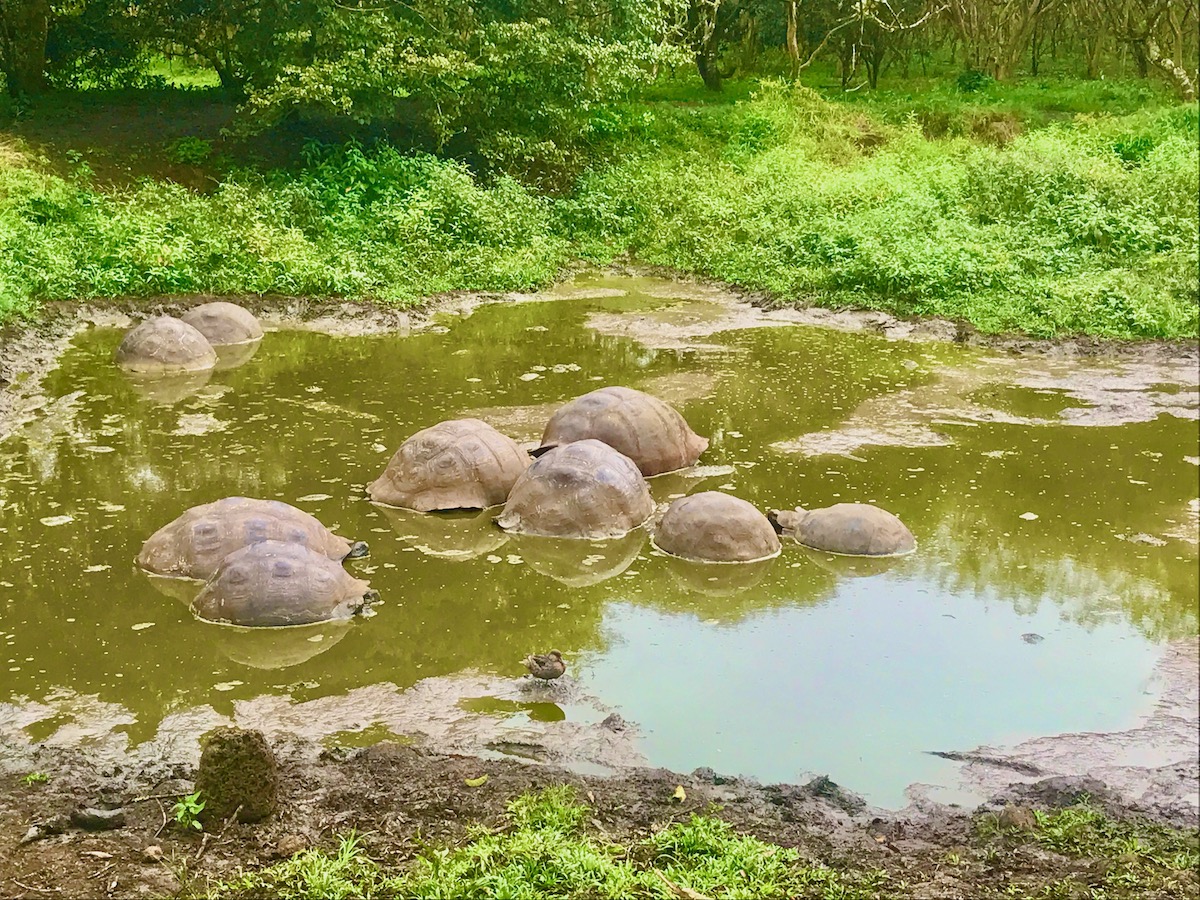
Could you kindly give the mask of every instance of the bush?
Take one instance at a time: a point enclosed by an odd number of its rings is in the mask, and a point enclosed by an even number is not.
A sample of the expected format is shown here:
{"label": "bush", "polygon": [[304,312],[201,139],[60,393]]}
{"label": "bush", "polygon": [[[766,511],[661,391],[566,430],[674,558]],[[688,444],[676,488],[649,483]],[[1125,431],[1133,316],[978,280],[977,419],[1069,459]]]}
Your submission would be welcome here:
{"label": "bush", "polygon": [[133,190],[113,194],[28,168],[0,168],[0,240],[7,250],[0,262],[0,317],[17,314],[44,300],[185,292],[345,295],[407,304],[425,295],[455,289],[521,290],[548,281],[567,258],[565,243],[550,232],[550,204],[507,178],[485,188],[462,165],[426,156],[406,156],[387,148],[371,155],[352,144],[344,148],[312,148],[309,166],[295,174],[235,173],[208,196],[199,196],[175,184],[145,181]]}

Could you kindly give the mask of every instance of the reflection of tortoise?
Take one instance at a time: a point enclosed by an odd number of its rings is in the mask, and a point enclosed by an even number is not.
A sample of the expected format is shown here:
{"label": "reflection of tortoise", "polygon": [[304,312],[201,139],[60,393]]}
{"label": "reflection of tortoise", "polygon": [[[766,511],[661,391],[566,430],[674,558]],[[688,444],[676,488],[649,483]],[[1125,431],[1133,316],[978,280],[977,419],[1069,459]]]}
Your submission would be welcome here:
{"label": "reflection of tortoise", "polygon": [[533,462],[516,481],[501,515],[497,520],[500,527],[512,532],[544,536],[595,540],[619,537],[643,524],[653,512],[654,506],[645,480],[631,460],[599,440],[583,440],[552,449]]}
{"label": "reflection of tortoise", "polygon": [[588,541],[517,535],[514,548],[530,568],[561,583],[574,588],[587,587],[618,576],[630,567],[641,552],[646,540],[645,529],[635,529],[622,537],[604,541]]}
{"label": "reflection of tortoise", "polygon": [[907,527],[892,513],[870,504],[840,503],[829,507],[812,510],[800,508],[788,511],[772,511],[769,515],[770,521],[781,534],[793,537],[800,543],[811,548],[837,554],[864,556],[889,556],[909,553],[916,548],[915,539]]}
{"label": "reflection of tortoise", "polygon": [[330,649],[347,635],[353,626],[352,620],[342,619],[282,628],[255,628],[213,624],[204,640],[210,639],[224,656],[236,663],[261,670],[274,670],[299,665]]}
{"label": "reflection of tortoise", "polygon": [[378,598],[367,582],[353,577],[337,562],[298,543],[268,540],[251,544],[229,554],[195,599],[191,607],[198,617],[210,621],[253,627],[290,626],[350,617]]}
{"label": "reflection of tortoise", "polygon": [[214,369],[205,369],[198,371],[174,373],[165,375],[157,375],[149,373],[130,373],[129,381],[135,393],[143,399],[157,405],[166,406],[173,405],[195,394],[207,385]]}
{"label": "reflection of tortoise", "polygon": [[263,329],[254,315],[242,307],[225,301],[215,301],[194,307],[185,312],[180,318],[204,335],[212,346],[241,344],[257,341],[263,337]]}
{"label": "reflection of tortoise", "polygon": [[131,372],[142,374],[168,374],[213,369],[218,358],[209,341],[196,328],[174,317],[160,316],[145,320],[127,333],[116,351],[115,358],[118,365]]}
{"label": "reflection of tortoise", "polygon": [[518,477],[530,463],[529,456],[514,441],[479,419],[460,419],[442,422],[418,432],[406,440],[392,457],[382,475],[366,488],[370,498],[377,502],[424,512],[459,509],[481,509],[503,503]]}
{"label": "reflection of tortoise", "polygon": [[694,433],[680,414],[664,402],[648,394],[625,387],[607,387],[586,394],[564,405],[552,416],[544,432],[540,452],[575,441],[594,439],[604,442],[631,459],[646,477],[692,465],[708,446],[708,440]]}
{"label": "reflection of tortoise", "polygon": [[707,491],[677,499],[669,506],[653,536],[655,546],[667,553],[686,559],[714,562],[747,562],[773,557],[780,552],[781,545],[771,524],[759,510],[745,500],[717,491]]}
{"label": "reflection of tortoise", "polygon": [[494,552],[510,540],[510,535],[496,526],[493,511],[452,512],[430,515],[380,504],[378,509],[391,526],[398,538],[427,556],[458,561],[470,560]]}
{"label": "reflection of tortoise", "polygon": [[557,679],[565,673],[566,665],[560,652],[552,649],[547,655],[530,655],[521,662],[535,678],[549,681]]}
{"label": "reflection of tortoise", "polygon": [[138,555],[137,564],[145,570],[161,575],[205,579],[214,573],[226,555],[249,544],[266,540],[295,542],[335,560],[366,555],[368,546],[362,542],[352,543],[333,533],[308,513],[280,501],[230,497],[190,509],[151,536]]}
{"label": "reflection of tortoise", "polygon": [[[687,592],[715,598],[733,597],[757,586],[771,569],[775,561],[774,557],[733,565],[713,565],[706,562],[667,556],[666,562],[668,571],[677,584]],[[739,611],[746,612],[752,603]]]}

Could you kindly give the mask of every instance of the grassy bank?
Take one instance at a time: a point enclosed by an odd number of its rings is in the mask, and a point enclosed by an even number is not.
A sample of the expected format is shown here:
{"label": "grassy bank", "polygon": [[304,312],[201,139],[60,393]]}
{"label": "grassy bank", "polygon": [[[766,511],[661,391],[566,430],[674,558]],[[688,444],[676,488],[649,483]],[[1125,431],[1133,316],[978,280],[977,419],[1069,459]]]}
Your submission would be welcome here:
{"label": "grassy bank", "polygon": [[1129,338],[1198,336],[1198,112],[1143,88],[1070,84],[994,86],[967,95],[946,84],[833,101],[809,90],[767,81],[740,86],[715,102],[687,86],[663,85],[636,103],[595,112],[590,125],[591,161],[550,196],[505,177],[482,179],[458,162],[375,147],[309,145],[298,165],[270,170],[221,159],[203,138],[160,149],[212,168],[211,190],[196,191],[153,177],[120,187],[102,186],[78,151],[47,164],[10,139],[0,159],[0,320],[33,313],[49,300],[187,292],[343,295],[403,304],[445,289],[524,289],[545,283],[574,257],[604,263],[620,255],[769,291],[782,301],[961,318],[986,331],[1022,331],[1041,336],[1078,333]]}
{"label": "grassy bank", "polygon": [[308,850],[274,866],[205,886],[184,880],[184,894],[221,900],[266,896],[285,898],[638,898],[823,898],[853,900],[881,897],[931,896],[927,890],[949,878],[976,897],[1061,898],[1084,896],[1097,900],[1138,897],[1183,898],[1196,888],[1196,835],[1150,824],[1112,821],[1086,804],[1049,813],[1033,812],[1024,827],[1008,825],[992,814],[978,817],[971,844],[943,854],[935,861],[897,858],[896,870],[859,868],[851,862],[824,863],[802,858],[798,852],[738,833],[713,815],[697,815],[662,828],[634,844],[619,845],[587,824],[593,813],[567,788],[552,788],[511,801],[508,821],[497,829],[474,828],[468,841],[455,847],[421,846],[414,858],[398,866],[376,863],[355,835],[345,836],[333,851]]}

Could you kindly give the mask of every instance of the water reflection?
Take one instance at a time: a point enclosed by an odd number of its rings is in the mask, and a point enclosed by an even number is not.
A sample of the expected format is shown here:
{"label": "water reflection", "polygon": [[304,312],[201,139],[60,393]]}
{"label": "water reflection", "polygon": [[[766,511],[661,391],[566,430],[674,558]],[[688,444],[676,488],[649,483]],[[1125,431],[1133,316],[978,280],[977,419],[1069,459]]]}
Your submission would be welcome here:
{"label": "water reflection", "polygon": [[647,532],[642,528],[638,528],[619,538],[605,541],[592,541],[550,538],[527,535],[514,535],[513,548],[532,569],[564,585],[575,588],[593,586],[622,574],[632,565],[647,543]]}
{"label": "water reflection", "polygon": [[461,561],[471,560],[498,551],[509,539],[509,535],[495,524],[496,509],[474,512],[420,513],[410,510],[376,504],[376,508],[389,523],[400,540],[429,556]]}
{"label": "water reflection", "polygon": [[299,665],[328,650],[345,638],[355,623],[348,621],[329,621],[297,626],[266,628],[242,628],[237,626],[203,623],[203,639],[212,640],[227,658],[239,664],[257,669],[270,670],[287,668]]}

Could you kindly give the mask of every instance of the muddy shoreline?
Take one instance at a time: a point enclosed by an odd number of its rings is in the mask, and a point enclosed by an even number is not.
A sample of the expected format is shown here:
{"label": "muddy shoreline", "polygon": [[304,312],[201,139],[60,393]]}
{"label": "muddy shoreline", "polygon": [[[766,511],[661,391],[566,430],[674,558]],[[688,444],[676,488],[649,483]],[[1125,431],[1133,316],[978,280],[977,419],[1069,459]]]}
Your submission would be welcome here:
{"label": "muddy shoreline", "polygon": [[[885,339],[949,342],[1029,357],[1109,359],[1128,362],[1181,362],[1200,369],[1200,340],[1160,340],[1130,341],[1082,336],[1042,339],[1013,334],[982,334],[967,323],[936,318],[904,319],[879,311],[843,310],[788,304],[767,293],[745,290],[736,285],[690,276],[659,267],[616,264],[603,271],[616,276],[670,278],[707,296],[779,314],[779,324],[806,325],[882,335]],[[43,305],[36,320],[15,322],[0,328],[0,441],[41,406],[37,390],[42,377],[56,365],[58,357],[79,331],[90,326],[126,327],[139,317],[154,314],[177,314],[196,304],[219,298],[204,293],[153,297],[125,297],[102,301],[59,301]],[[493,302],[519,302],[589,296],[588,290],[574,291],[566,283],[581,271],[569,268],[555,287],[537,293],[456,292],[432,296],[411,308],[399,309],[370,302],[273,295],[252,295],[228,297],[255,312],[268,328],[313,330],[340,336],[409,332],[427,326],[438,313],[466,313],[480,305]]]}
{"label": "muddy shoreline", "polygon": [[[123,897],[185,893],[311,847],[334,847],[337,836],[353,830],[362,835],[372,857],[401,866],[426,846],[461,842],[470,825],[501,826],[506,803],[522,791],[569,783],[592,809],[591,827],[610,841],[630,842],[697,813],[716,815],[747,834],[800,851],[802,859],[836,868],[884,870],[911,885],[913,897],[978,897],[996,893],[1017,874],[1033,887],[1068,878],[1091,881],[1105,861],[1060,857],[1017,837],[1008,843],[1005,863],[998,868],[978,842],[978,820],[1012,805],[1052,812],[1084,798],[1117,820],[1143,813],[1124,805],[1093,779],[1054,778],[1007,789],[976,809],[917,802],[896,813],[874,809],[829,780],[820,777],[804,785],[767,785],[701,768],[687,775],[648,767],[609,777],[585,776],[557,767],[443,754],[388,742],[362,749],[326,748],[306,740],[280,737],[272,744],[280,765],[280,814],[256,825],[232,824],[205,837],[173,826],[169,814],[175,798],[192,790],[194,766],[165,758],[138,766],[98,765],[81,751],[0,749],[0,895],[12,897],[59,895]],[[84,807],[122,810],[120,827],[91,831],[72,823],[71,815]],[[36,770],[48,779],[29,785],[21,776]],[[685,787],[686,800],[674,799],[677,786]],[[951,854],[961,862],[947,868],[945,860]]]}

